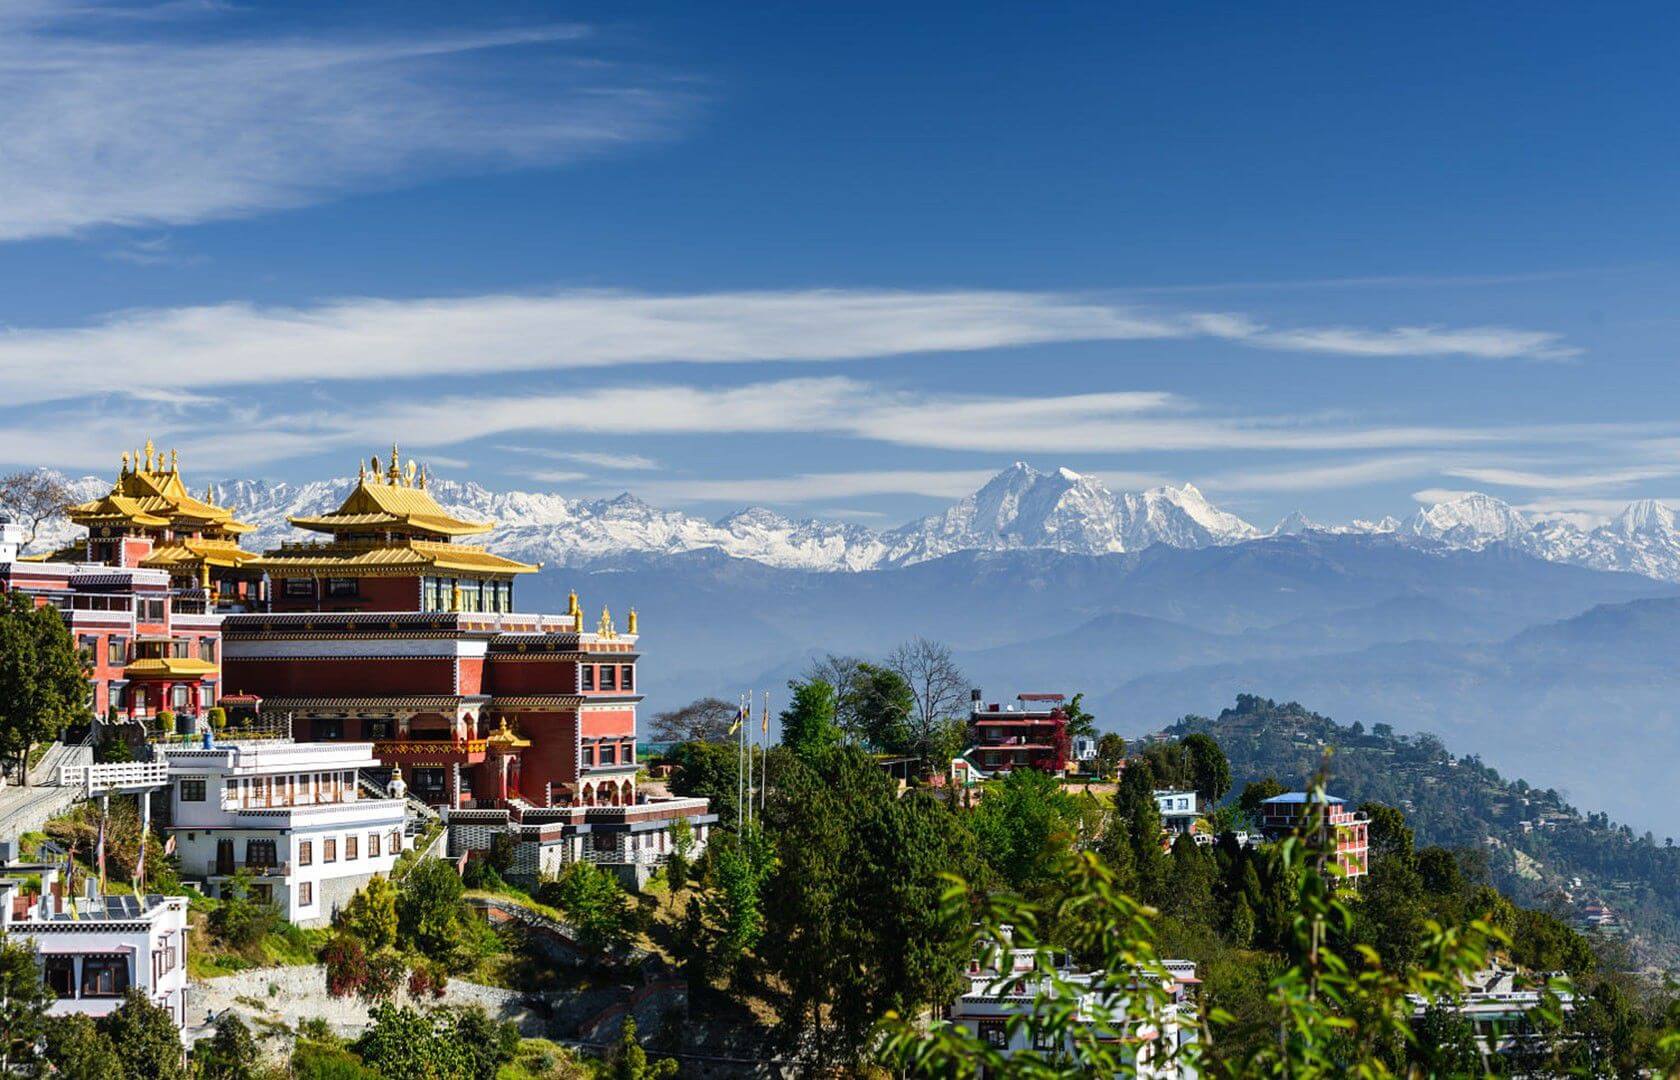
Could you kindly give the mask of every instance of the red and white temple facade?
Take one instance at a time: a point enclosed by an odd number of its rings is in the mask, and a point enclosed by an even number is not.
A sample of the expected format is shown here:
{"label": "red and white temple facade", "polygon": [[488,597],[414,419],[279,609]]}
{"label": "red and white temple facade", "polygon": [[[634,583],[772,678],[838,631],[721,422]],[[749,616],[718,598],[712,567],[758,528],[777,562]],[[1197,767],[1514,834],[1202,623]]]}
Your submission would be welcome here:
{"label": "red and white temple facade", "polygon": [[671,823],[686,817],[701,842],[712,819],[704,799],[647,799],[637,786],[638,626],[632,610],[621,632],[605,609],[591,627],[574,593],[564,615],[525,614],[514,611],[513,586],[517,576],[539,569],[458,541],[492,527],[454,517],[434,500],[412,462],[404,470],[393,460],[383,471],[377,457],[340,508],[332,514],[292,519],[294,526],[330,535],[327,541],[284,545],[252,563],[270,578],[272,611],[230,615],[223,622],[225,687],[233,692],[258,696],[265,718],[283,717],[298,741],[371,741],[376,758],[400,775],[411,795],[448,812],[454,848],[481,848],[497,829],[513,829],[522,843],[515,872],[551,871],[571,858],[652,867],[669,854]]}

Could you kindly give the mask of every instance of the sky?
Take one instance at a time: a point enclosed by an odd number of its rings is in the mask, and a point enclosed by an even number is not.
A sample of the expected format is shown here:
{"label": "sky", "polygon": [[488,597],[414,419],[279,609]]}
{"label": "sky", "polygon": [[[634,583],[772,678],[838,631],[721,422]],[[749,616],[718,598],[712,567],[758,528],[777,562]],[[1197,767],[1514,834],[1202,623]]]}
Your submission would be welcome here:
{"label": "sky", "polygon": [[1298,508],[1323,522],[1396,514],[1467,489],[1490,492],[1536,513],[1600,521],[1639,496],[1680,500],[1677,82],[1680,15],[1666,5],[1404,5],[1402,10],[1119,4],[131,3],[0,1],[0,465],[114,475],[120,453],[149,439],[179,449],[189,481],[248,476],[295,481],[342,476],[395,441],[439,475],[587,498],[630,490],[653,502],[715,517],[749,504],[886,526],[938,508],[1015,460],[1091,473],[1116,490],[1185,481],[1262,527]]}

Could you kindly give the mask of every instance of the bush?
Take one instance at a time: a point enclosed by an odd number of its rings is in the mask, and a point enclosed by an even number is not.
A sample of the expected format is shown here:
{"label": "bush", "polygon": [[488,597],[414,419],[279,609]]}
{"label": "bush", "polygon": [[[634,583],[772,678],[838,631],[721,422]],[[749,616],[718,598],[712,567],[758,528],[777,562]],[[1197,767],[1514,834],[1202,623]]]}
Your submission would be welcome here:
{"label": "bush", "polygon": [[559,878],[544,882],[539,886],[537,900],[560,909],[577,930],[579,943],[589,948],[602,949],[627,942],[631,928],[631,915],[627,896],[614,875],[588,862],[580,861],[569,864]]}
{"label": "bush", "polygon": [[367,976],[359,992],[361,998],[370,1003],[391,999],[402,984],[406,966],[401,955],[393,949],[385,949],[367,957]]}
{"label": "bush", "polygon": [[208,710],[207,717],[213,729],[218,732],[224,731],[227,727],[228,719],[226,711],[223,707],[215,706]]}
{"label": "bush", "polygon": [[248,1028],[237,1015],[226,1014],[217,1022],[215,1035],[209,1040],[200,1044],[193,1054],[196,1075],[202,1080],[251,1080],[255,1075],[254,1066],[258,1056],[258,1047]]}
{"label": "bush", "polygon": [[361,890],[356,893],[340,913],[338,921],[341,929],[361,942],[366,948],[375,950],[395,946],[397,939],[398,924],[396,887],[385,877],[376,876]]}
{"label": "bush", "polygon": [[209,924],[213,934],[235,949],[251,950],[280,923],[280,913],[273,904],[253,899],[251,893],[251,876],[248,870],[240,869],[225,887],[229,894],[209,916]]}
{"label": "bush", "polygon": [[295,1048],[290,1061],[290,1069],[292,1080],[384,1080],[382,1074],[365,1066],[355,1054],[334,1042],[324,1042],[300,1039]]}
{"label": "bush", "polygon": [[323,950],[322,957],[326,972],[328,993],[333,997],[340,998],[359,993],[366,984],[369,976],[367,957],[364,948],[355,938],[341,934],[334,937]]}
{"label": "bush", "polygon": [[157,727],[160,735],[168,735],[176,733],[176,714],[168,709],[157,712]]}

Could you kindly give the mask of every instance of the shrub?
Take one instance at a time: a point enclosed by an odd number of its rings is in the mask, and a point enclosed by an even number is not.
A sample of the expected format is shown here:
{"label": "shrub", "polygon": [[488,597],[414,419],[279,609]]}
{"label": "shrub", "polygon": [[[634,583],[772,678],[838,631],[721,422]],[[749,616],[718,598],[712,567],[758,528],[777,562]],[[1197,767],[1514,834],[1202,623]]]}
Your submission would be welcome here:
{"label": "shrub", "polygon": [[228,719],[226,711],[223,707],[215,706],[208,710],[208,718],[213,729],[219,733],[227,728]]}
{"label": "shrub", "polygon": [[401,956],[393,949],[384,949],[367,957],[367,976],[359,991],[359,997],[370,1003],[387,1000],[393,996],[402,984],[406,966]]}
{"label": "shrub", "polygon": [[160,735],[168,735],[176,733],[176,714],[172,711],[167,709],[158,711],[157,718],[157,727]]}
{"label": "shrub", "polygon": [[341,934],[335,936],[323,950],[322,958],[326,971],[328,993],[333,997],[340,998],[360,993],[367,982],[369,974],[366,952],[360,943],[354,938]]}
{"label": "shrub", "polygon": [[366,948],[376,950],[394,946],[398,940],[397,889],[386,877],[376,876],[346,904],[339,916],[339,926],[343,931],[359,940]]}
{"label": "shrub", "polygon": [[273,904],[254,899],[251,894],[251,876],[248,870],[240,869],[229,882],[227,888],[228,895],[209,917],[210,928],[217,937],[237,949],[250,950],[273,930],[280,921],[279,911]]}

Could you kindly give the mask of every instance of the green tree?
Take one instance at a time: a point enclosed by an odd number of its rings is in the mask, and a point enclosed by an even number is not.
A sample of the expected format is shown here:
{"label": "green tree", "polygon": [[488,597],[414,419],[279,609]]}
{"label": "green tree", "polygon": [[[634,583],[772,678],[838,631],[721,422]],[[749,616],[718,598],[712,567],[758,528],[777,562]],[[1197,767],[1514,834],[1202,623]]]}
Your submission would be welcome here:
{"label": "green tree", "polygon": [[455,1080],[466,1075],[467,1058],[450,1025],[441,1022],[437,1013],[427,1013],[405,1006],[379,1004],[368,1011],[371,1024],[353,1046],[365,1065],[387,1080]]}
{"label": "green tree", "polygon": [[836,720],[837,695],[834,687],[825,681],[815,679],[806,681],[790,681],[788,685],[793,694],[789,706],[780,713],[782,744],[799,756],[807,758],[827,752],[840,742],[842,733]]}
{"label": "green tree", "polygon": [[85,1014],[71,1013],[48,1019],[44,1032],[44,1058],[55,1070],[52,1075],[67,1080],[108,1080],[123,1075],[123,1062],[110,1038],[99,1030],[94,1020]]}
{"label": "green tree", "polygon": [[514,1059],[520,1043],[518,1028],[513,1023],[492,1018],[482,1006],[475,1005],[454,1010],[449,1014],[453,1025],[453,1034],[462,1050],[463,1061],[463,1076],[468,1080],[496,1080],[501,1067]]}
{"label": "green tree", "polygon": [[256,1067],[259,1051],[255,1040],[242,1020],[236,1015],[227,1012],[217,1021],[215,1034],[211,1039],[200,1043],[193,1053],[196,1075],[203,1080],[250,1080],[257,1075]]}
{"label": "green tree", "polygon": [[122,1063],[122,1075],[128,1080],[181,1080],[186,1074],[182,1064],[182,1045],[174,1019],[168,1011],[149,1002],[141,989],[129,989],[122,1005],[99,1021],[99,1028],[112,1042]]}
{"label": "green tree", "polygon": [[26,1063],[46,1021],[46,1012],[55,997],[42,983],[34,949],[29,945],[0,938],[0,1073],[6,1065]]}
{"label": "green tree", "polygon": [[1266,778],[1246,784],[1238,800],[1238,805],[1247,819],[1253,824],[1259,821],[1262,805],[1266,800],[1286,793],[1287,789],[1273,777]]}
{"label": "green tree", "polygon": [[911,718],[916,711],[915,697],[909,685],[901,675],[889,668],[860,662],[857,674],[843,709],[851,714],[866,747],[878,753],[906,755],[916,752]]}
{"label": "green tree", "polygon": [[1112,777],[1126,755],[1126,743],[1123,737],[1112,731],[1099,736],[1097,743],[1096,765],[1098,773],[1105,778]]}
{"label": "green tree", "polygon": [[403,944],[429,956],[439,957],[452,953],[457,943],[456,921],[462,914],[463,883],[452,865],[440,859],[422,858],[399,881],[396,905],[399,939]]}
{"label": "green tree", "polygon": [[1077,839],[1080,818],[1074,800],[1054,777],[1035,769],[1012,770],[1002,781],[990,784],[969,822],[985,857],[1010,889],[1029,895],[1051,881],[1054,867]]}
{"label": "green tree", "polygon": [[736,821],[740,804],[738,783],[739,757],[737,746],[733,743],[689,742],[673,747],[668,756],[676,769],[669,788],[675,795],[708,798],[711,812],[717,815],[720,822],[732,824]]}
{"label": "green tree", "polygon": [[[1061,709],[1068,719],[1067,732],[1070,738],[1097,735],[1095,717],[1083,707],[1083,693],[1076,693]],[[1123,757],[1123,740],[1121,755]]]}
{"label": "green tree", "polygon": [[666,878],[673,895],[680,894],[688,885],[693,867],[693,854],[696,842],[693,827],[686,818],[679,817],[673,821],[670,830],[671,853],[666,866]]}
{"label": "green tree", "polygon": [[216,936],[236,949],[250,950],[280,923],[280,913],[275,905],[255,898],[250,870],[240,867],[228,882],[221,902],[208,916],[209,927]]}
{"label": "green tree", "polygon": [[600,950],[622,945],[628,940],[631,927],[629,899],[614,875],[586,861],[577,861],[568,864],[557,879],[539,885],[538,899],[562,910],[576,931],[579,943],[588,948]]}
{"label": "green tree", "polygon": [[678,1075],[678,1062],[674,1059],[663,1059],[651,1062],[637,1039],[637,1028],[633,1018],[626,1017],[619,1040],[614,1046],[598,1076],[602,1080],[660,1080]]}
{"label": "green tree", "polygon": [[27,758],[36,744],[54,739],[68,725],[90,718],[87,672],[88,659],[79,653],[58,609],[49,605],[37,606],[33,598],[24,592],[0,592],[0,761],[14,761],[20,781],[27,784]]}
{"label": "green tree", "polygon": [[399,892],[386,876],[380,875],[374,877],[352,897],[339,914],[338,919],[340,928],[358,940],[368,951],[396,946],[398,931],[397,898]]}
{"label": "green tree", "polygon": [[1230,789],[1232,781],[1229,763],[1223,750],[1212,737],[1199,733],[1193,733],[1183,737],[1178,744],[1186,757],[1192,785],[1203,802],[1211,806],[1221,800]]}
{"label": "green tree", "polygon": [[975,842],[959,813],[925,792],[899,798],[894,784],[868,755],[849,745],[811,762],[789,754],[772,765],[779,779],[767,809],[765,832],[775,840],[775,867],[764,888],[765,933],[757,954],[786,990],[781,1037],[808,1070],[851,1065],[869,1044],[875,1020],[888,1008],[918,1010],[951,1000],[966,953],[966,920],[947,912],[939,902],[947,884],[941,875],[954,872],[973,878],[986,872]]}
{"label": "green tree", "polygon": [[1162,911],[1193,925],[1211,925],[1215,903],[1214,890],[1216,871],[1212,855],[1195,842],[1190,834],[1180,834],[1172,848],[1168,873],[1162,885]]}
{"label": "green tree", "polygon": [[1099,848],[1111,871],[1124,886],[1149,899],[1155,898],[1165,871],[1162,847],[1163,834],[1159,808],[1153,794],[1157,784],[1153,770],[1147,759],[1134,759],[1128,762],[1117,785],[1113,805]]}

